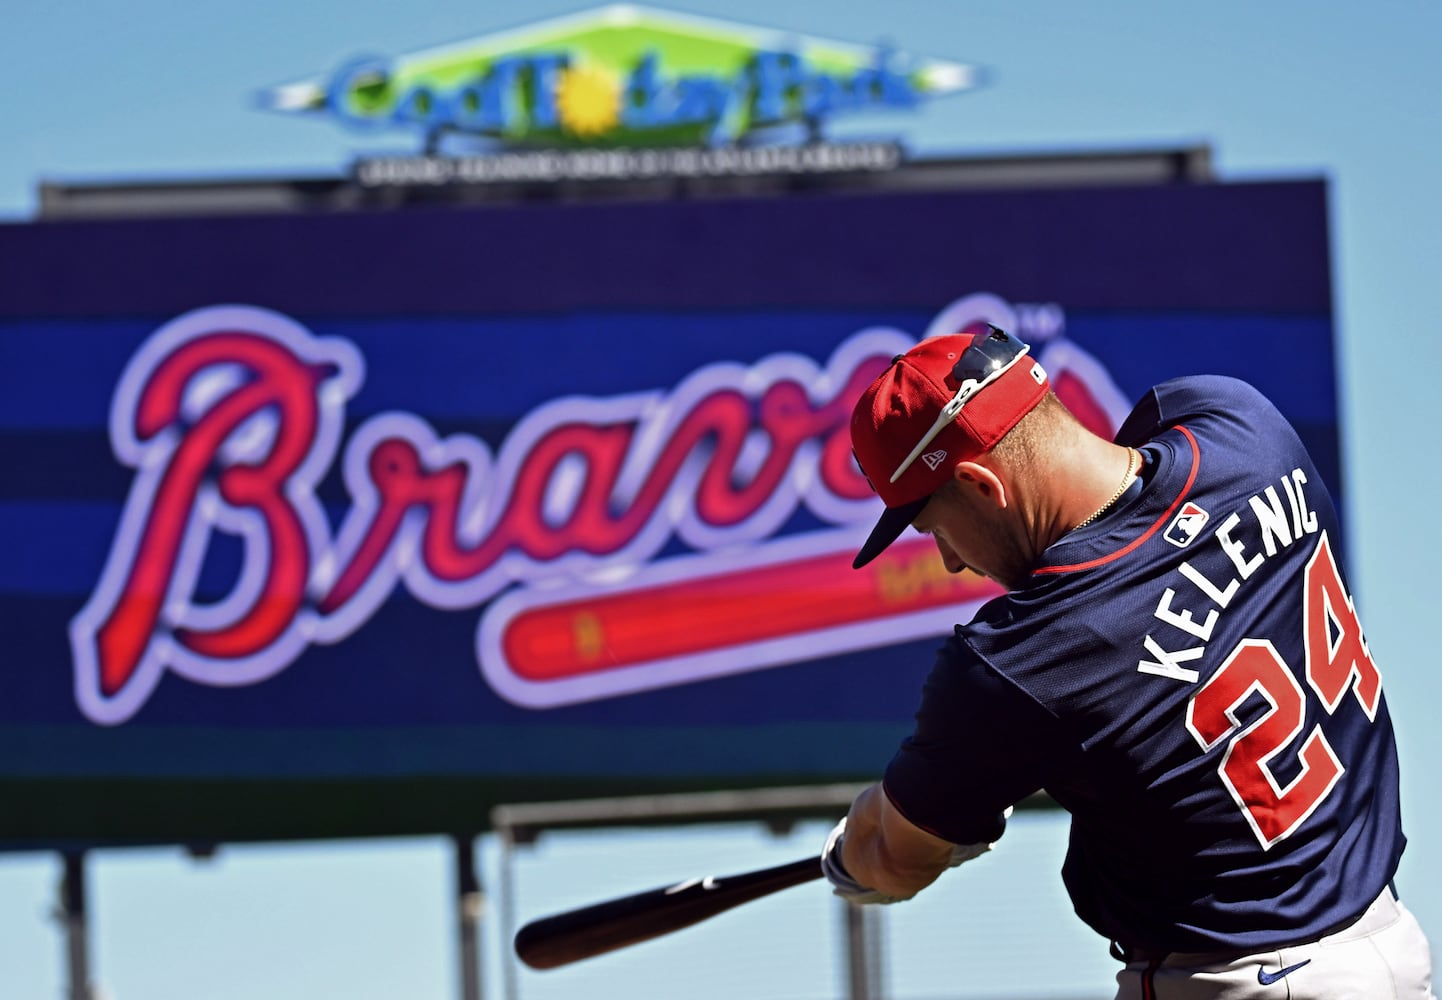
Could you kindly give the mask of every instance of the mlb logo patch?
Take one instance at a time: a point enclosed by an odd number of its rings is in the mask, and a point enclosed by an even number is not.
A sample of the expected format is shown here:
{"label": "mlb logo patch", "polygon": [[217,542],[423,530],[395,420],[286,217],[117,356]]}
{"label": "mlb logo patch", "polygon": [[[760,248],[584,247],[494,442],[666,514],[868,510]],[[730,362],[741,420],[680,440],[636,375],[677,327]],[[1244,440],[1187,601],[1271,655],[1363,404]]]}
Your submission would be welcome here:
{"label": "mlb logo patch", "polygon": [[1194,502],[1186,502],[1180,512],[1173,518],[1164,535],[1167,541],[1180,548],[1185,548],[1199,535],[1210,515]]}

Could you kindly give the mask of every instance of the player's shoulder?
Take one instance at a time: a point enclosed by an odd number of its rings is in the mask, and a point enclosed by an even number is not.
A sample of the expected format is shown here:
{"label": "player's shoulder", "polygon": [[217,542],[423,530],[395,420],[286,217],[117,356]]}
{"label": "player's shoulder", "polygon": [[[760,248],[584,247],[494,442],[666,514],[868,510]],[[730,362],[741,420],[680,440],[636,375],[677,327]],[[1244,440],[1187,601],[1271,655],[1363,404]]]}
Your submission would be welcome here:
{"label": "player's shoulder", "polygon": [[1166,430],[1179,425],[1221,425],[1252,431],[1263,430],[1284,419],[1269,399],[1251,383],[1230,376],[1206,374],[1179,377],[1162,382],[1151,388],[1139,401],[1124,421],[1116,436],[1118,443],[1139,446]]}
{"label": "player's shoulder", "polygon": [[[960,710],[967,715],[981,707],[997,716],[1032,719],[1036,712],[1045,711],[1019,675],[1027,671],[1018,669],[1024,657],[1017,656],[1019,635],[1025,628],[1008,613],[1009,597],[998,597],[983,607],[969,624],[955,627],[952,635],[938,648],[934,666],[924,686],[924,704],[950,706],[949,712]],[[1001,656],[1001,646],[1011,646],[1012,656]]]}

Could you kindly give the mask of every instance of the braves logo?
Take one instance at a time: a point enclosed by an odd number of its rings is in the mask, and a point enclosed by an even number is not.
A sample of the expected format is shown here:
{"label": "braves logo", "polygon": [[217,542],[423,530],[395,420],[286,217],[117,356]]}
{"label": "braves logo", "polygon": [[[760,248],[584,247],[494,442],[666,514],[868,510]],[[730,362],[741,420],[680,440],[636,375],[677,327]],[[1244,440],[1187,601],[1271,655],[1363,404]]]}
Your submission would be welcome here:
{"label": "braves logo", "polygon": [[[224,305],[187,314],[159,329],[128,363],[113,400],[109,429],[116,456],[136,473],[106,562],[92,596],[70,624],[77,704],[96,723],[123,723],[143,707],[167,671],[218,688],[256,683],[288,667],[312,644],[340,642],[363,625],[398,587],[439,610],[487,606],[476,635],[479,667],[495,691],[518,703],[541,708],[767,666],[949,628],[958,603],[987,595],[977,581],[922,581],[902,546],[870,574],[839,573],[874,515],[875,498],[851,458],[847,429],[850,401],[913,337],[891,328],[863,329],[843,342],[823,367],[800,355],[775,354],[750,367],[721,363],[702,367],[669,391],[553,400],[522,417],[497,451],[466,434],[441,438],[422,417],[397,412],[374,415],[342,442],[346,405],[365,380],[364,358],[347,340],[317,337],[285,315],[251,307]],[[724,608],[728,629],[636,637],[632,616],[662,598]],[[206,603],[196,593],[206,553],[222,534],[240,539],[243,567],[224,598]],[[333,529],[315,491],[338,457],[351,504]],[[803,506],[829,529],[773,538]],[[995,320],[1016,319],[1007,304],[983,295],[961,302]],[[789,601],[817,587],[834,587],[834,601],[798,602],[782,623]],[[656,561],[656,554],[675,539],[695,554]],[[857,623],[886,619],[884,640],[862,634]],[[1088,396],[1107,420],[1119,419],[1104,393]]]}

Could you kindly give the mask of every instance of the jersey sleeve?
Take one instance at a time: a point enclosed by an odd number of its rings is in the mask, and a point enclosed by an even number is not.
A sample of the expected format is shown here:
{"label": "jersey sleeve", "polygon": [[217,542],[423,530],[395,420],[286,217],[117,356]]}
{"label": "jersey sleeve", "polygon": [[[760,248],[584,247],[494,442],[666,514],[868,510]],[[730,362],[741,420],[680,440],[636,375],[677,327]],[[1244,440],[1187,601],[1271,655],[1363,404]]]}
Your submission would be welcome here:
{"label": "jersey sleeve", "polygon": [[1033,698],[982,660],[963,639],[954,636],[942,649],[924,687],[913,733],[905,739],[885,771],[883,787],[892,804],[913,824],[954,844],[987,843],[1001,836],[1003,810],[1036,791],[1075,760],[1080,748],[1064,737],[1059,721]]}

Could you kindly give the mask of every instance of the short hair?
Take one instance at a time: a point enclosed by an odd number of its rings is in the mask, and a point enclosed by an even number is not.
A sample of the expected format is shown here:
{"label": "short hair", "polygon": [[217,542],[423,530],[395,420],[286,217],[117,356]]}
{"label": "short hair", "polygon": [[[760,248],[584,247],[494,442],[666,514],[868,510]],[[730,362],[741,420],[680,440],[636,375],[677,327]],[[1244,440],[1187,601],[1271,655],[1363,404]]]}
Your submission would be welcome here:
{"label": "short hair", "polygon": [[1039,403],[988,452],[1011,468],[1022,468],[1036,464],[1051,450],[1062,445],[1065,439],[1064,431],[1078,422],[1050,389]]}

